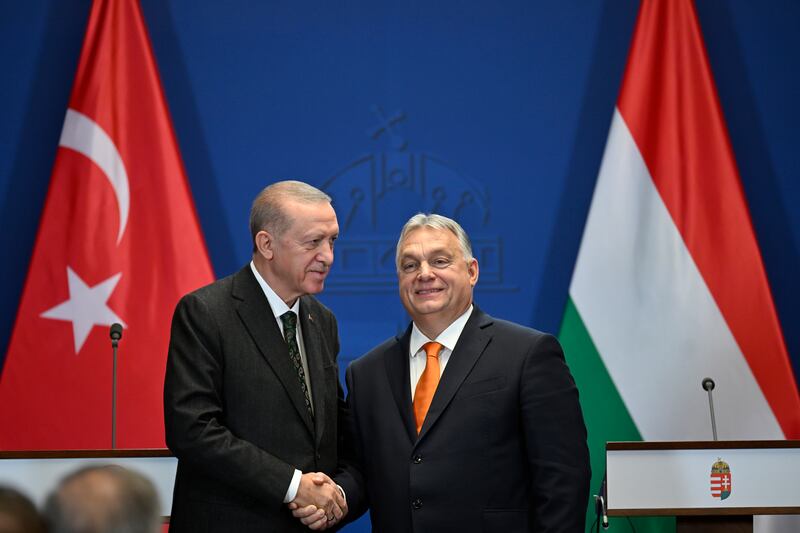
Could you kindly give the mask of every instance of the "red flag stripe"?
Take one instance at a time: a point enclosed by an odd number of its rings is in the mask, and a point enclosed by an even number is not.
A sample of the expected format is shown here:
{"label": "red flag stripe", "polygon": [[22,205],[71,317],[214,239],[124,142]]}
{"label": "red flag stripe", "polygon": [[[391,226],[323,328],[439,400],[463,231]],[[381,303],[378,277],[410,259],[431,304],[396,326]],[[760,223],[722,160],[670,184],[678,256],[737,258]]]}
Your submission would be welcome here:
{"label": "red flag stripe", "polygon": [[705,50],[693,3],[689,0],[654,1],[642,2],[618,105],[661,196],[787,438],[800,438],[800,399],[742,188]]}
{"label": "red flag stripe", "polygon": [[163,381],[171,313],[181,295],[213,280],[213,273],[192,201],[138,0],[95,0],[91,12],[62,137],[63,147],[58,149],[43,214],[0,382],[0,448],[9,449],[109,448],[111,420],[111,351],[107,328],[113,321],[126,325],[118,356],[118,447],[163,447]]}

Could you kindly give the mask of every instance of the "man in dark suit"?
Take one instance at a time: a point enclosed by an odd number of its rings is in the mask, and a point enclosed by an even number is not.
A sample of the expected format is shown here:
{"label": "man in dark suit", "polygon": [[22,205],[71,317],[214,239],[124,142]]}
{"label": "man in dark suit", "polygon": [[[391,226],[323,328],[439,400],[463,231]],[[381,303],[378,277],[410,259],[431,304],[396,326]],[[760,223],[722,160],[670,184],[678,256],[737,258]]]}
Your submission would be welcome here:
{"label": "man in dark suit", "polygon": [[[472,302],[479,269],[466,234],[456,222],[443,216],[416,214],[402,229],[396,252],[400,297],[413,322],[402,336],[388,340],[348,366],[347,377],[351,457],[336,480],[344,488],[353,518],[369,506],[373,530],[381,533],[516,532],[583,532],[589,488],[590,470],[585,428],[576,388],[558,342],[553,336],[488,316]],[[314,528],[325,525],[304,518],[309,509],[299,509],[294,512]]]}
{"label": "man in dark suit", "polygon": [[249,219],[254,246],[252,262],[235,274],[182,297],[173,318],[165,382],[165,420],[167,444],[179,460],[174,490],[170,530],[176,532],[281,532],[302,531],[306,528],[293,518],[286,504],[315,505],[327,524],[335,524],[347,510],[340,490],[329,478],[338,463],[337,423],[343,402],[337,367],[339,344],[336,321],[332,313],[311,295],[321,291],[333,259],[333,248],[339,229],[328,195],[302,182],[286,181],[267,186],[254,201]]}

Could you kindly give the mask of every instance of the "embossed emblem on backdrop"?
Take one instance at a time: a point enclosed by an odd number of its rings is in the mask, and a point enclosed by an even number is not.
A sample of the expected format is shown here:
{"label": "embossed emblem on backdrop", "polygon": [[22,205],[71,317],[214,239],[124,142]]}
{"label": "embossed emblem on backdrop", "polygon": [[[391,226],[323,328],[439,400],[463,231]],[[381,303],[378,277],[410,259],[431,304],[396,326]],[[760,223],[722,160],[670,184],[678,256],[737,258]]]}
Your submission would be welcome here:
{"label": "embossed emblem on backdrop", "polygon": [[732,477],[730,468],[728,463],[719,458],[712,466],[710,476],[710,490],[713,498],[723,500],[727,499],[732,494]]}
{"label": "embossed emblem on backdrop", "polygon": [[480,265],[480,290],[517,290],[503,283],[503,248],[500,236],[490,230],[490,199],[486,187],[469,177],[443,158],[428,152],[411,150],[400,129],[407,116],[402,110],[387,116],[379,106],[372,106],[377,123],[365,133],[377,144],[377,150],[356,158],[324,182],[321,188],[332,197],[339,217],[341,236],[337,243],[337,264],[326,284],[326,291],[343,292],[396,291],[395,247],[402,224],[411,216],[419,212],[442,214],[458,221],[470,235],[474,254]]}

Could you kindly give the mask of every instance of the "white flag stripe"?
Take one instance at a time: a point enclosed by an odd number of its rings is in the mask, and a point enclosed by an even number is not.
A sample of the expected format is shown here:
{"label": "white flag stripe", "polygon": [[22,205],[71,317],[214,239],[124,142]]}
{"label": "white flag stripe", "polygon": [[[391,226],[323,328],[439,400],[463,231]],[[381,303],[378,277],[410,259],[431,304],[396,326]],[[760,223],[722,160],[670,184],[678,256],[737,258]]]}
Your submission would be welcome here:
{"label": "white flag stripe", "polygon": [[708,440],[711,436],[707,397],[700,384],[704,376],[712,376],[718,385],[714,391],[717,427],[721,439],[761,439],[784,438],[779,425],[655,187],[639,151],[619,111],[615,111],[570,290],[571,297],[641,435],[646,440]]}
{"label": "white flag stripe", "polygon": [[126,228],[130,206],[130,194],[128,176],[123,160],[116,146],[108,133],[89,117],[73,109],[68,109],[60,138],[59,145],[76,151],[86,156],[102,170],[114,190],[118,205],[120,221],[117,240],[117,245],[121,240]]}

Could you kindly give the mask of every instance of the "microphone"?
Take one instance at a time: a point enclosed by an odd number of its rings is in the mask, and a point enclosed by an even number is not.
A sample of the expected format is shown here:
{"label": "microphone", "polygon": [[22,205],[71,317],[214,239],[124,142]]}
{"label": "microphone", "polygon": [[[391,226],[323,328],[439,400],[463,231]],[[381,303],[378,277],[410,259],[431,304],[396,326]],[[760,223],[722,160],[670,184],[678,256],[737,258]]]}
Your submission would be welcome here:
{"label": "microphone", "polygon": [[595,511],[598,517],[600,524],[605,531],[609,528],[609,523],[607,513],[606,501],[607,497],[607,489],[606,485],[607,481],[607,474],[604,475],[598,495],[594,495],[595,505]]}
{"label": "microphone", "polygon": [[713,436],[713,440],[718,441],[713,403],[713,399],[712,392],[715,387],[715,383],[711,377],[707,377],[702,380],[702,388],[707,391],[708,395],[708,399],[710,411],[711,423]]}
{"label": "microphone", "polygon": [[116,347],[118,343],[122,336],[123,329],[120,323],[113,323],[110,327],[110,337],[112,341],[112,347]]}
{"label": "microphone", "polygon": [[123,329],[121,324],[117,323],[113,323],[110,327],[109,335],[111,340],[113,357],[112,384],[112,403],[111,407],[112,413],[112,427],[111,431],[112,449],[116,449],[116,400],[117,354],[118,344],[122,336]]}

